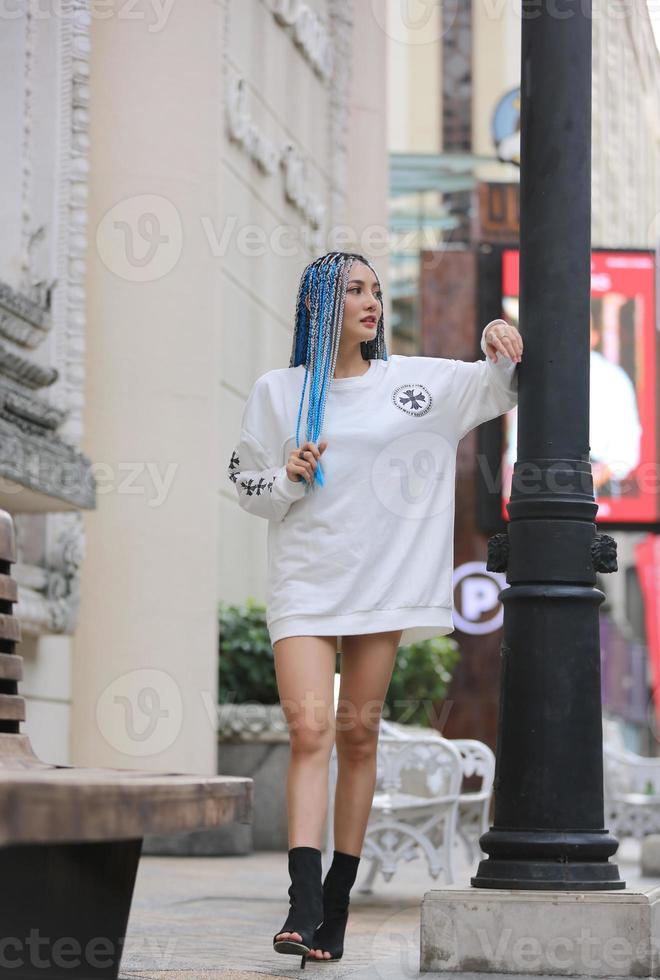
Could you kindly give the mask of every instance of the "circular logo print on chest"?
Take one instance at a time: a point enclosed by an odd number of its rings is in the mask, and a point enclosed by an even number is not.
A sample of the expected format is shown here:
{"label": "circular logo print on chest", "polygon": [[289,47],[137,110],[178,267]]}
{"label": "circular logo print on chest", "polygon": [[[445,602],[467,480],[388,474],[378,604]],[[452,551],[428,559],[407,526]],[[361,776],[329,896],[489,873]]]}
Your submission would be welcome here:
{"label": "circular logo print on chest", "polygon": [[408,414],[415,416],[420,416],[426,414],[430,409],[432,402],[432,396],[428,389],[422,384],[404,384],[397,387],[392,394],[393,401],[397,408]]}

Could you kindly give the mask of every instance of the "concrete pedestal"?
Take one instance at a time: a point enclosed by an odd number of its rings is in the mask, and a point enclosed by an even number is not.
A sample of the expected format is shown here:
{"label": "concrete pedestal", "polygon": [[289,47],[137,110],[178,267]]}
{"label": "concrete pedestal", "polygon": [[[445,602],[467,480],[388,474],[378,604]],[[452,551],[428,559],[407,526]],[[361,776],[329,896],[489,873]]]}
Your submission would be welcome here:
{"label": "concrete pedestal", "polygon": [[450,887],[426,892],[421,907],[420,972],[472,973],[603,978],[651,978],[660,976],[660,889],[580,892],[509,890]]}
{"label": "concrete pedestal", "polygon": [[660,834],[649,834],[642,839],[640,853],[640,868],[641,872],[644,877],[656,877],[660,878]]}

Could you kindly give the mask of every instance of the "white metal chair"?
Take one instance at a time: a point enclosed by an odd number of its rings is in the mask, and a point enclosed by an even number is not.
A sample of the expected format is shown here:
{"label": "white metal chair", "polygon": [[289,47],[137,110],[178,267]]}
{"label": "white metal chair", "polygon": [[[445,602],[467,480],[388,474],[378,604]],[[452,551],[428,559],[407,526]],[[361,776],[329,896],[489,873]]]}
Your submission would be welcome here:
{"label": "white metal chair", "polygon": [[631,837],[640,840],[648,834],[660,833],[660,759],[644,757],[626,749],[620,749],[606,743],[603,747],[603,767],[606,826],[616,838]]}
{"label": "white metal chair", "polygon": [[603,717],[603,765],[605,812],[605,825],[616,838],[632,837],[639,840],[648,834],[660,832],[660,758],[641,756],[626,748],[620,725],[615,720]]}
{"label": "white metal chair", "polygon": [[[443,871],[448,884],[453,882],[452,853],[463,771],[463,758],[460,750],[453,742],[428,729],[415,729],[381,720],[378,739],[376,788],[363,844],[362,856],[371,862],[369,873],[360,888],[360,892],[370,892],[376,875],[380,870],[387,882],[391,879],[400,860],[410,861],[419,856],[426,857],[430,875],[435,878]],[[324,874],[331,860],[334,844],[333,812],[337,771],[337,754],[333,746],[330,764]],[[335,678],[335,709],[338,702],[339,674]]]}
{"label": "white metal chair", "polygon": [[462,774],[464,778],[476,776],[481,778],[480,788],[472,790],[461,789],[457,818],[457,833],[465,848],[467,860],[472,863],[486,855],[480,847],[479,839],[490,827],[490,805],[495,773],[495,755],[488,745],[476,739],[456,739],[451,742],[458,748],[462,759]]}
{"label": "white metal chair", "polygon": [[[463,843],[468,861],[473,862],[485,855],[479,844],[479,839],[489,828],[490,803],[492,795],[496,762],[495,755],[488,745],[476,739],[452,739],[451,743],[458,748],[462,758],[462,775],[464,779],[474,776],[481,778],[481,785],[476,789],[460,789],[456,834]],[[380,725],[380,731],[384,734],[404,738],[417,738],[421,735],[443,739],[439,732],[418,726],[412,726],[389,722],[383,719]]]}

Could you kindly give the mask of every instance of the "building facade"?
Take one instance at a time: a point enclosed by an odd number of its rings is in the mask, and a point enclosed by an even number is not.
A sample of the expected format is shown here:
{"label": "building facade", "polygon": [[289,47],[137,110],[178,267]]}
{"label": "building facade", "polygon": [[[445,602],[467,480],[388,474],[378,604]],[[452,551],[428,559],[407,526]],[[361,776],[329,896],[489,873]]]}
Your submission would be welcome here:
{"label": "building facade", "polygon": [[65,491],[35,476],[29,460],[19,469],[5,450],[3,504],[16,519],[19,545],[17,614],[23,627],[28,731],[41,758],[52,762],[200,772],[216,772],[217,602],[264,594],[265,529],[238,508],[225,472],[247,394],[258,375],[289,363],[297,282],[306,262],[331,247],[370,248],[366,230],[387,229],[387,166],[385,114],[385,32],[374,28],[372,6],[338,0],[200,0],[193,14],[185,2],[99,5],[87,0],[63,0],[52,9],[3,20],[6,84],[3,230],[0,240],[0,289],[4,415],[27,447],[38,437],[73,474]]}

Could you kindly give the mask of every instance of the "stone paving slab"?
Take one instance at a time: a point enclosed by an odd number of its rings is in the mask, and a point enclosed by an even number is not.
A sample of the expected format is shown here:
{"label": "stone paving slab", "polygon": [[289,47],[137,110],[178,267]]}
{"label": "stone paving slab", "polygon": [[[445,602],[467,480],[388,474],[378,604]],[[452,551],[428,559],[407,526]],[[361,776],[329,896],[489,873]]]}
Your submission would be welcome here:
{"label": "stone paving slab", "polygon": [[[198,971],[147,973],[138,973],[122,974],[119,980],[279,980],[283,976],[290,976],[292,973],[280,974],[269,974],[229,970],[231,971]],[[419,975],[419,980],[484,980],[484,974],[464,973],[457,975],[451,975],[447,973],[427,973]],[[488,980],[557,980],[557,976],[544,978],[537,975],[503,974],[494,974],[488,974]],[[304,980],[308,980],[307,967],[301,975]],[[380,975],[373,973],[372,977],[376,980],[380,980]],[[642,978],[637,980],[658,980],[653,977]],[[360,975],[360,980],[364,980],[367,975]]]}
{"label": "stone paving slab", "polygon": [[216,971],[194,971],[176,971],[122,974],[121,980],[132,978],[136,980],[267,980],[271,979],[278,980],[281,975],[228,970]]}
{"label": "stone paving slab", "polygon": [[[300,972],[300,958],[273,952],[272,937],[285,920],[288,910],[288,872],[285,852],[257,852],[247,855],[220,857],[143,856],[139,866],[121,970],[121,980],[259,980],[295,976],[328,976],[335,980],[405,980],[410,977],[451,979],[449,974],[419,974],[420,907],[424,892],[447,886],[442,876],[433,880],[421,859],[404,864],[389,883],[377,875],[372,894],[360,893],[360,885],[368,871],[368,862],[362,862],[353,891],[343,959],[330,963],[307,961],[305,972]],[[615,858],[629,889],[659,884],[658,880],[640,878],[638,843],[626,839]],[[463,851],[457,845],[453,887],[466,887],[477,865],[467,864]],[[460,980],[471,980],[468,974],[460,974]]]}

